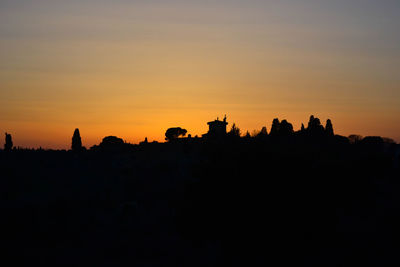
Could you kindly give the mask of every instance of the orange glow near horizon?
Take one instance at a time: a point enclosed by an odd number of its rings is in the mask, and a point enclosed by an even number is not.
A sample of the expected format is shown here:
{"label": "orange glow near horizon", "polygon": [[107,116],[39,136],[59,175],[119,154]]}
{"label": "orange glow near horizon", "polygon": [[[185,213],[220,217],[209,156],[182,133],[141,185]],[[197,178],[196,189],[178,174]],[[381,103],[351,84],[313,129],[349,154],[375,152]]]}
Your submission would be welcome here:
{"label": "orange glow near horizon", "polygon": [[400,9],[400,4],[392,3],[384,6],[368,0],[361,8],[352,0],[345,4],[332,3],[316,3],[312,0],[286,1],[262,1],[250,0],[246,5],[236,1],[223,0],[214,2],[182,1],[174,0],[162,2],[154,0],[138,3],[117,0],[112,3],[90,0],[65,2],[45,0],[37,0],[34,5],[28,0],[19,2],[4,0],[0,9],[0,131],[12,133],[14,146],[69,149],[74,128],[80,128],[83,144],[87,147],[98,144],[104,136],[115,135],[131,143],[137,143],[145,139],[163,141],[166,128],[178,126],[185,128],[193,136],[207,133],[207,122],[227,114],[230,127],[234,121],[243,132],[257,130],[267,125],[268,132],[273,118],[286,119],[298,130],[302,123],[307,124],[310,114],[319,117],[323,125],[328,117],[332,120],[335,132],[340,135],[359,134],[363,136],[376,135],[392,138],[400,143],[400,91],[399,84],[400,40],[397,33],[400,21],[396,11]]}

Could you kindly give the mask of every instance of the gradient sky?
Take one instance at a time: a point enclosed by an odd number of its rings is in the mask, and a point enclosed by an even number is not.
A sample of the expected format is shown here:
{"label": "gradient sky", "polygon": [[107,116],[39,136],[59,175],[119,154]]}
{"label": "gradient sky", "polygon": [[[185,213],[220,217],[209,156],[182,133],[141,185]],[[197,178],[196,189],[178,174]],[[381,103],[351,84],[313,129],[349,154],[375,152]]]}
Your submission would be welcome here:
{"label": "gradient sky", "polygon": [[12,133],[15,146],[55,148],[69,148],[74,129],[79,127],[84,145],[89,147],[100,142],[105,135],[116,135],[131,143],[136,143],[144,139],[163,141],[165,130],[170,127],[178,126],[186,128],[192,135],[200,135],[208,131],[206,122],[227,114],[229,123],[236,122],[243,132],[270,126],[275,116],[292,122],[296,130],[313,114],[323,121],[331,117],[336,133],[343,135],[355,134],[388,136],[400,142],[400,0],[278,0],[219,0],[145,0],[141,1],[119,0],[0,0],[0,131]]}

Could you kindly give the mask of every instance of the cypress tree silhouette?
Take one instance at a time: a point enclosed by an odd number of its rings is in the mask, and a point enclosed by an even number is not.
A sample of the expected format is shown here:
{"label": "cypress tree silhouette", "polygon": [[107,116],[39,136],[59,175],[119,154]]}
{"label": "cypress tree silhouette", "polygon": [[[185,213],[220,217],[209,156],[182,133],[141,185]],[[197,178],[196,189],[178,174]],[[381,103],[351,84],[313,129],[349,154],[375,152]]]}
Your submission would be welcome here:
{"label": "cypress tree silhouette", "polygon": [[75,130],[72,139],[72,143],[71,147],[72,151],[81,151],[82,149],[82,143],[80,133],[78,128],[76,129]]}
{"label": "cypress tree silhouette", "polygon": [[320,136],[324,135],[325,131],[323,126],[321,124],[320,119],[315,117],[312,114],[310,117],[310,121],[309,121],[307,130],[309,134],[316,136]]}
{"label": "cypress tree silhouette", "polygon": [[12,138],[11,134],[5,133],[5,139],[4,150],[7,151],[11,151],[11,150],[13,146]]}
{"label": "cypress tree silhouette", "polygon": [[279,134],[280,128],[280,122],[278,118],[275,118],[272,123],[270,134],[271,136],[275,136]]}
{"label": "cypress tree silhouette", "polygon": [[301,127],[301,132],[304,132],[305,130],[304,124],[302,122]]}
{"label": "cypress tree silhouette", "polygon": [[311,115],[309,120],[307,129],[309,130],[312,129],[313,125],[315,119],[313,115]]}
{"label": "cypress tree silhouette", "polygon": [[334,134],[333,126],[330,119],[329,118],[326,122],[325,130],[328,136],[333,136]]}

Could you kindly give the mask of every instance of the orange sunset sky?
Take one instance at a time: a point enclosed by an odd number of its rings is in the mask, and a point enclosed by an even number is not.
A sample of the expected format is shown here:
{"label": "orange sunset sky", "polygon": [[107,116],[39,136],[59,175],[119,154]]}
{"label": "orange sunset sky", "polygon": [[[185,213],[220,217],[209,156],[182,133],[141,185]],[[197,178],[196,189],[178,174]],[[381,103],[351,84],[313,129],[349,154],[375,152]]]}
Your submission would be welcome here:
{"label": "orange sunset sky", "polygon": [[162,0],[135,1],[75,0],[1,0],[0,5],[0,131],[12,133],[14,145],[24,147],[69,148],[74,128],[80,128],[83,144],[88,147],[100,142],[104,136],[115,135],[136,144],[144,139],[163,141],[166,129],[175,126],[184,127],[192,136],[206,133],[208,121],[227,115],[230,126],[234,121],[243,132],[257,130],[266,125],[269,132],[273,118],[288,119],[297,131],[302,123],[306,124],[311,113],[320,118],[323,123],[330,117],[337,134],[379,135],[400,141],[400,0],[339,0],[335,1],[295,0],[268,1],[250,0],[194,1]]}

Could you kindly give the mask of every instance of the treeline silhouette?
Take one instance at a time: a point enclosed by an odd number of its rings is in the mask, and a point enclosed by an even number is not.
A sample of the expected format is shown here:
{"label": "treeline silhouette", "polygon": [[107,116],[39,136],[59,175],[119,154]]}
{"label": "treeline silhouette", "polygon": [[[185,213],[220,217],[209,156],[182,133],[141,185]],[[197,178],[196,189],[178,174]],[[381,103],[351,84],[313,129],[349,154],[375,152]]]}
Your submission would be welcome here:
{"label": "treeline silhouette", "polygon": [[[0,151],[2,210],[1,231],[3,248],[16,264],[104,266],[357,266],[399,266],[398,247],[400,216],[399,145],[387,138],[336,135],[330,119],[323,126],[318,118],[311,116],[307,125],[296,132],[287,120],[274,119],[269,130],[265,126],[259,131],[243,134],[235,123],[226,133],[219,131],[199,137],[186,136],[187,130],[180,127],[166,129],[166,143],[150,142],[146,139],[138,145],[130,144],[115,136],[105,137],[100,144],[87,149],[83,145],[79,130],[74,130],[70,151],[17,149],[13,147],[11,136],[6,137],[7,149]],[[224,122],[217,119],[209,127],[225,127]]]}
{"label": "treeline silhouette", "polygon": [[[239,127],[234,123],[229,131],[221,137],[210,136],[206,134],[201,138],[197,136],[193,137],[189,134],[187,138],[183,138],[187,135],[187,130],[180,127],[173,127],[168,129],[165,133],[165,141],[174,143],[178,142],[183,143],[193,141],[200,141],[204,143],[212,141],[216,141],[224,143],[241,138],[242,140],[257,139],[269,140],[274,142],[285,141],[292,143],[319,143],[328,142],[373,144],[384,146],[391,146],[395,149],[396,143],[393,139],[376,136],[371,136],[363,137],[359,135],[351,135],[347,137],[335,135],[331,120],[327,119],[325,127],[321,124],[320,119],[311,115],[306,129],[302,122],[300,131],[294,131],[292,124],[286,120],[281,121],[277,118],[273,119],[269,134],[265,126],[259,131],[254,131],[251,135],[248,131],[243,136]],[[122,139],[115,136],[106,136],[99,145],[92,146],[89,150],[98,151],[104,151],[113,152],[134,150],[136,145],[127,143]],[[76,152],[80,152],[88,150],[82,144],[79,129],[75,129],[72,138],[71,151]],[[13,148],[13,143],[11,134],[6,133],[4,151],[19,150],[27,150],[23,148]],[[138,145],[146,145],[149,144],[146,136],[146,139]],[[158,144],[158,141],[153,141],[152,144]],[[39,150],[43,150],[41,147]]]}

